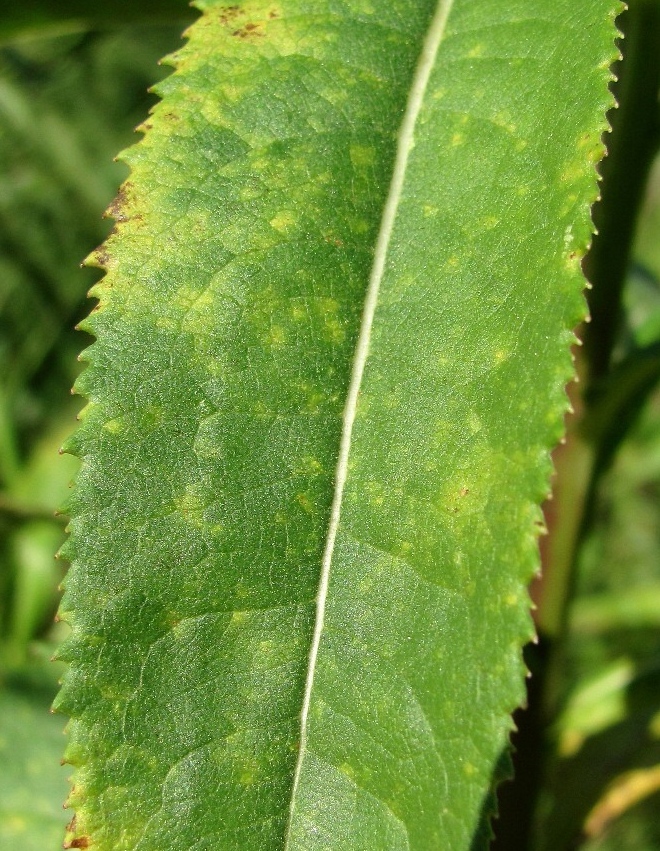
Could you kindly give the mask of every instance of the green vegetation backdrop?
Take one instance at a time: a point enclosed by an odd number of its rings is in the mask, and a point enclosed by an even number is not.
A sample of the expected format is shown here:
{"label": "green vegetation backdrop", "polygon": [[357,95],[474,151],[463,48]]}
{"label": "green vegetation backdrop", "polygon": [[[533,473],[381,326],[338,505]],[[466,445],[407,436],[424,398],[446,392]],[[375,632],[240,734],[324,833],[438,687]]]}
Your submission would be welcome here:
{"label": "green vegetation backdrop", "polygon": [[[210,495],[199,488],[220,492],[238,471],[247,488],[277,446],[299,461],[291,476],[297,518],[285,533],[291,538],[282,550],[291,563],[280,596],[314,599],[315,587],[303,594],[307,579],[297,567],[314,558],[316,526],[323,527],[327,488],[334,471],[332,440],[343,402],[345,361],[351,358],[362,306],[342,314],[341,300],[322,292],[302,301],[286,291],[287,240],[292,232],[299,243],[320,226],[325,240],[311,260],[319,277],[340,273],[358,292],[372,258],[365,245],[373,246],[396,143],[390,128],[377,122],[404,106],[425,4],[407,18],[407,41],[378,48],[378,38],[356,31],[343,33],[342,50],[348,56],[369,49],[373,77],[392,75],[385,93],[366,84],[346,104],[342,99],[354,83],[339,67],[331,80],[291,65],[269,78],[272,59],[263,47],[263,64],[241,77],[244,44],[227,51],[222,96],[236,110],[234,121],[248,122],[254,151],[269,145],[269,160],[244,154],[238,134],[209,137],[209,122],[195,126],[195,86],[203,93],[209,66],[188,59],[185,91],[169,77],[159,58],[179,48],[181,31],[195,16],[182,2],[116,4],[109,19],[102,10],[90,16],[85,3],[7,3],[0,14],[0,847],[54,851],[62,843],[71,813],[63,811],[71,768],[62,766],[64,718],[50,713],[62,664],[50,661],[68,626],[53,622],[66,565],[53,559],[64,539],[64,517],[54,515],[66,501],[79,462],[57,451],[71,431],[82,401],[68,393],[79,372],[76,354],[92,341],[72,329],[87,313],[86,292],[99,278],[99,270],[78,267],[83,258],[104,241],[113,223],[101,218],[129,168],[112,160],[115,154],[133,143],[133,127],[144,122],[157,97],[146,93],[159,80],[167,111],[181,115],[190,108],[190,134],[180,134],[175,146],[166,132],[167,112],[160,111],[160,127],[128,155],[137,183],[152,180],[158,191],[136,190],[140,206],[126,190],[114,213],[120,221],[144,214],[149,203],[159,216],[169,203],[181,220],[168,222],[166,238],[159,244],[133,224],[110,252],[132,284],[127,307],[118,277],[113,311],[94,319],[109,341],[101,347],[91,377],[81,379],[97,393],[99,361],[121,351],[110,326],[121,320],[122,357],[166,377],[168,398],[181,402],[181,410],[205,404],[195,386],[232,395],[242,420],[241,441],[208,410],[196,425],[198,457],[208,466],[177,482],[159,527],[148,527],[154,519],[151,487],[131,495],[142,516],[143,548],[157,562],[161,557],[171,598],[187,599],[191,589],[168,573],[167,557],[202,565],[193,585],[205,581],[201,554],[158,550],[162,538],[177,539],[173,523],[183,518],[191,530],[203,523],[217,535],[228,521],[221,510],[209,513]],[[566,444],[556,456],[555,498],[548,509],[549,536],[542,541],[546,578],[532,589],[538,604],[539,645],[529,645],[525,659],[534,673],[528,713],[518,715],[517,781],[501,787],[501,819],[496,823],[497,849],[660,850],[660,169],[651,167],[658,143],[658,65],[660,60],[660,5],[655,0],[637,0],[619,21],[628,36],[625,70],[618,85],[621,109],[614,115],[602,203],[595,213],[600,236],[585,264],[593,284],[591,327],[580,332],[586,341],[577,363],[583,381],[571,391],[576,414]],[[459,148],[466,140],[473,154],[467,180],[450,157],[439,180],[448,195],[425,200],[429,255],[403,261],[409,279],[401,285],[420,302],[429,298],[423,289],[415,296],[414,281],[431,264],[457,265],[461,254],[444,255],[433,224],[438,206],[461,193],[472,218],[449,222],[455,233],[488,236],[497,226],[484,194],[494,190],[475,182],[480,155],[485,169],[502,168],[502,183],[494,200],[507,204],[516,194],[504,164],[485,159],[494,134],[511,134],[496,95],[514,84],[503,75],[488,78],[500,87],[477,96],[473,109],[488,109],[497,117],[476,131],[457,120],[444,132],[443,148]],[[382,551],[405,560],[412,546],[435,553],[447,545],[436,538],[437,517],[419,518],[421,501],[407,504],[392,485],[391,453],[375,471],[359,474],[361,452],[371,466],[379,458],[379,444],[392,438],[378,432],[362,434],[358,419],[357,485],[347,484],[347,513],[367,495],[372,505],[389,504],[388,512],[368,521],[358,512],[344,547],[359,538],[378,545],[360,558],[372,567],[362,580],[362,590],[383,570]],[[117,514],[103,520],[103,487],[120,494],[135,463],[172,475],[181,467],[178,455],[138,458],[139,434],[157,435],[172,428],[185,441],[188,426],[179,413],[168,423],[157,419],[163,388],[138,386],[128,391],[142,400],[138,415],[130,422],[120,405],[103,419],[86,416],[87,449],[94,429],[114,439],[97,457],[120,449],[127,463],[103,481],[83,484],[90,511],[92,489],[99,501],[90,531],[77,534],[114,547],[114,555],[98,564],[129,563],[133,554],[119,545],[122,532],[121,499]],[[461,356],[470,335],[474,341],[489,332],[474,326],[436,350],[433,335],[405,351],[405,340],[411,338],[394,296],[385,305],[402,335],[403,368],[384,356],[369,375],[372,418],[384,423],[402,403],[420,415],[415,434],[423,432],[434,400],[425,397],[419,352],[447,357],[456,368],[443,380],[468,384],[476,369],[487,368]],[[207,261],[198,253],[197,233],[204,234],[210,217],[225,224],[222,239],[213,244],[213,263],[240,253],[247,232],[252,242],[240,279],[253,287],[247,323],[236,333],[234,319],[247,294],[217,282],[208,297],[181,288],[186,264]],[[477,528],[490,503],[481,497],[477,471],[500,463],[477,440],[471,466],[456,470],[454,491],[448,486],[437,497],[443,511],[459,517],[445,527],[453,534],[463,516]],[[399,642],[408,625],[397,622],[397,600],[411,593],[402,580],[390,586],[391,606],[380,585],[367,609],[350,613],[351,633],[392,634],[391,660],[412,652]],[[244,442],[260,439],[242,406],[247,399],[261,405],[262,422],[275,404],[299,412],[300,422],[321,411],[325,418],[304,444],[302,433],[279,429],[275,418],[259,457],[242,455]],[[128,648],[154,644],[161,614],[145,599],[131,634],[121,617],[113,635],[113,612],[104,617],[104,646],[122,653],[110,664],[132,676],[124,662]],[[98,747],[98,775],[85,777],[97,804],[80,803],[89,821],[104,838],[99,847],[123,848],[112,819],[124,819],[124,801],[106,796],[102,788],[108,770]],[[166,681],[163,694],[147,669],[148,699],[126,718],[144,739],[177,738],[177,714],[162,711],[173,683]],[[261,634],[261,651],[271,638],[292,657],[308,658],[294,638],[314,613],[302,606],[288,620],[283,611],[254,628]],[[149,300],[153,278],[140,288],[144,259],[138,254],[151,252],[157,270],[174,243],[174,258],[167,261],[178,287],[178,301],[169,302],[166,281],[157,309]],[[324,667],[319,687],[356,706],[361,696],[348,687],[361,681],[361,661],[335,677],[331,657]],[[502,659],[496,640],[489,658],[490,637],[465,634],[465,664],[483,662],[484,684]],[[188,668],[201,681],[214,668],[215,635],[212,624],[196,659],[171,657],[183,676]],[[206,204],[177,188],[222,169],[227,194]],[[450,464],[461,437],[454,430],[450,411],[436,435],[427,435],[439,452],[427,462]],[[542,150],[562,132],[542,103],[530,118],[529,138]],[[230,363],[266,376],[267,393],[260,386],[238,385],[219,356],[224,339],[236,339]],[[524,276],[514,306],[498,298],[497,287],[475,294],[493,313],[508,309],[513,323],[523,323]],[[489,608],[515,594],[486,574],[484,587],[474,586],[487,623]],[[316,205],[330,176],[353,188],[333,194],[332,214],[320,225]],[[369,814],[356,817],[353,838],[336,839],[336,848],[362,848],[355,839],[364,830],[366,843],[379,833]],[[540,245],[528,241],[523,219],[506,226],[518,229],[522,247],[517,274],[535,265],[524,261],[524,252],[543,262]],[[333,151],[329,123],[338,109],[349,127],[363,127]],[[73,587],[77,607],[87,593],[90,610],[105,604],[104,577],[95,585]],[[501,328],[491,346],[476,353],[507,362],[513,336]],[[212,377],[193,375],[175,387],[177,358],[184,364],[214,364]],[[172,825],[161,825],[145,848],[182,847]],[[183,320],[197,330],[196,355],[183,351],[174,331]],[[418,594],[414,631],[424,635],[436,610]],[[283,359],[291,335],[317,359],[308,365]],[[252,32],[232,7],[223,7],[229,34]],[[305,111],[305,128],[286,127],[282,104]],[[577,323],[581,310],[574,288],[565,304],[564,323]],[[260,768],[257,756],[237,774],[237,788],[250,788],[250,776]],[[459,680],[448,691],[451,704],[443,712],[470,713],[461,707]],[[548,199],[548,221],[561,221],[566,198]],[[436,155],[420,149],[417,199],[424,195],[425,158]],[[568,378],[568,362],[548,354],[547,369]],[[466,775],[492,772],[460,751]],[[275,105],[248,87],[261,79],[278,97]],[[522,517],[494,518],[513,540]],[[104,680],[107,706],[120,699],[119,681]],[[544,470],[526,486],[536,500],[542,499]],[[530,576],[526,542],[522,545],[518,584]],[[411,847],[428,847],[434,826],[419,825],[420,837]],[[474,416],[472,432],[495,427],[487,422],[487,407]],[[507,735],[501,721],[491,741],[494,759]],[[270,285],[258,283],[262,259],[270,252]],[[510,709],[519,696],[519,686],[495,697]],[[511,626],[518,641],[530,634],[525,618]],[[533,365],[533,379],[542,384],[543,357],[526,361]],[[138,307],[145,324],[132,326],[122,318]],[[412,436],[404,434],[398,449],[403,459],[410,455]],[[276,665],[257,667],[265,689]],[[255,522],[241,517],[242,495],[234,507],[233,523]],[[376,843],[398,849],[396,830]],[[407,387],[414,402],[397,399],[392,388]],[[437,766],[420,775],[419,788],[437,776]],[[154,750],[148,772],[157,775],[157,759],[170,757]],[[251,556],[257,563],[266,547],[256,538]],[[394,234],[395,254],[403,256],[407,242]],[[344,765],[350,781],[368,784],[368,778],[351,776],[350,756]],[[569,115],[573,98],[556,83]],[[192,701],[179,716],[185,723],[197,707]],[[225,323],[214,327],[208,317],[224,311]],[[234,674],[229,688],[237,693],[246,685]],[[469,567],[457,565],[456,581],[470,576]],[[124,429],[135,430],[126,444],[117,443]],[[96,719],[111,731],[113,713]],[[560,47],[571,53],[568,36],[556,37]],[[382,138],[382,152],[375,159],[373,138]],[[468,816],[456,836],[475,828]],[[290,139],[279,153],[271,138]],[[279,534],[276,516],[268,541],[276,541]],[[97,658],[77,659],[79,672]],[[477,302],[465,304],[466,325]],[[516,467],[511,489],[523,487]],[[513,372],[506,380],[518,385],[524,378]],[[300,73],[305,85],[286,87]],[[97,263],[111,264],[105,253],[96,253]],[[92,675],[76,680],[84,692]],[[244,661],[252,649],[233,649]],[[557,433],[557,418],[542,439]],[[387,766],[387,751],[378,751],[381,766]],[[272,189],[264,202],[261,179]],[[339,730],[338,740],[350,740],[350,731]],[[545,284],[538,285],[535,299],[544,297]],[[523,435],[512,435],[513,445],[525,443]],[[179,538],[194,548],[195,535]],[[150,794],[161,794],[144,786],[146,808]],[[343,760],[341,753],[325,754],[329,760]],[[213,785],[213,775],[202,772],[205,783]],[[67,702],[80,715],[82,703]],[[577,252],[586,235],[575,236]],[[587,22],[571,22],[575,33]]]}

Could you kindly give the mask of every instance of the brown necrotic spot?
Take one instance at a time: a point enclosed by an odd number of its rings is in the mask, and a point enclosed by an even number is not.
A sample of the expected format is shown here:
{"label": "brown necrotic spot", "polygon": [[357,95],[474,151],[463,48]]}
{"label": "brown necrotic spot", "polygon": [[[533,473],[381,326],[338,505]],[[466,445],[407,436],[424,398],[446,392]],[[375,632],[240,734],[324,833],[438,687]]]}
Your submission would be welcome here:
{"label": "brown necrotic spot", "polygon": [[242,11],[238,5],[233,5],[231,6],[221,7],[219,11],[219,18],[221,23],[226,24],[234,21],[237,17],[241,15]]}
{"label": "brown necrotic spot", "polygon": [[116,222],[122,222],[128,219],[125,210],[129,202],[129,194],[132,188],[130,183],[126,182],[119,190],[117,195],[104,214],[105,217],[110,217],[114,218]]}
{"label": "brown necrotic spot", "polygon": [[247,23],[241,28],[233,32],[232,35],[239,38],[246,39],[252,37],[263,37],[263,33],[259,31],[259,24],[253,23]]}
{"label": "brown necrotic spot", "polygon": [[64,849],[85,849],[90,847],[91,841],[89,837],[85,835],[74,838],[74,839],[66,841],[63,846]]}
{"label": "brown necrotic spot", "polygon": [[101,245],[90,254],[89,258],[86,260],[85,265],[90,266],[95,266],[99,268],[105,268],[109,261],[109,256],[105,245]]}

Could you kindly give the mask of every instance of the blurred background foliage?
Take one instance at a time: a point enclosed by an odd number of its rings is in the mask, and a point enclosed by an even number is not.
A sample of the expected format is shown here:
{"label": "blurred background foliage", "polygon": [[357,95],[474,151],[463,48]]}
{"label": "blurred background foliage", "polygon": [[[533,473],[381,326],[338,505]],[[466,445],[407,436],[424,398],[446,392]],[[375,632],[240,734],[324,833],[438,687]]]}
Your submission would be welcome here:
{"label": "blurred background foliage", "polygon": [[[81,260],[106,237],[112,224],[101,217],[127,172],[112,158],[135,139],[132,129],[143,120],[154,99],[146,90],[166,73],[156,62],[179,45],[181,29],[193,17],[183,1],[118,3],[89,12],[89,2],[9,1],[0,13],[0,849],[54,851],[62,845],[68,770],[61,767],[64,719],[48,714],[60,671],[50,660],[65,627],[53,621],[65,566],[53,558],[64,536],[64,520],[54,512],[63,506],[78,462],[57,452],[82,403],[69,393],[79,368],[76,356],[87,340],[73,326],[87,312],[86,293],[99,272],[80,268]],[[628,263],[610,372],[643,363],[643,388],[635,397],[635,415],[627,418],[594,481],[588,509],[579,528],[562,619],[561,666],[554,672],[552,710],[541,714],[542,744],[531,839],[498,838],[497,848],[600,851],[660,849],[660,369],[660,160],[645,181],[643,206],[631,214],[637,223],[631,259]],[[624,383],[611,382],[604,399],[613,398]],[[658,0],[637,0],[649,7]]]}
{"label": "blurred background foliage", "polygon": [[[90,28],[88,22],[67,16],[49,23],[50,37],[43,38],[26,9],[29,3],[16,8],[17,14],[4,28],[0,11],[0,156],[0,848],[45,851],[61,847],[68,815],[61,805],[68,794],[67,769],[61,767],[64,719],[49,714],[60,671],[50,660],[65,627],[53,621],[65,566],[53,558],[64,537],[64,518],[54,515],[65,503],[78,461],[57,451],[73,426],[82,401],[69,393],[78,369],[77,354],[88,342],[73,326],[89,310],[85,294],[99,273],[79,266],[84,257],[105,238],[113,223],[101,217],[128,170],[112,158],[136,139],[132,129],[143,120],[154,99],[146,90],[167,72],[157,61],[180,44],[181,23]],[[190,13],[179,3],[183,20]]]}

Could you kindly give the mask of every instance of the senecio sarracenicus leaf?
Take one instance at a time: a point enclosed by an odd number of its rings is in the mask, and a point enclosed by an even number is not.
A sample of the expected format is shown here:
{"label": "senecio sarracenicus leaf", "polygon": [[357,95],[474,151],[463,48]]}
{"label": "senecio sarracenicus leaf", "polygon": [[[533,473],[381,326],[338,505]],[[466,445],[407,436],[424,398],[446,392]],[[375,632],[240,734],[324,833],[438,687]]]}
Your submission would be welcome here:
{"label": "senecio sarracenicus leaf", "polygon": [[67,760],[76,768],[70,803],[77,813],[66,846],[116,851],[381,851],[466,851],[487,845],[494,783],[525,684],[521,647],[533,635],[526,585],[538,567],[537,540],[551,472],[549,452],[562,435],[574,327],[586,315],[580,262],[588,246],[615,47],[615,0],[439,0],[250,0],[235,5],[199,0],[200,16],[177,55],[141,142],[122,155],[132,172],[112,210],[117,229],[92,260],[107,272],[93,292],[99,304],[83,326],[96,336],[77,388],[89,401],[69,449],[84,459],[71,506],[70,567],[62,610],[73,632],[61,655],[71,663],[57,706],[71,716]]}

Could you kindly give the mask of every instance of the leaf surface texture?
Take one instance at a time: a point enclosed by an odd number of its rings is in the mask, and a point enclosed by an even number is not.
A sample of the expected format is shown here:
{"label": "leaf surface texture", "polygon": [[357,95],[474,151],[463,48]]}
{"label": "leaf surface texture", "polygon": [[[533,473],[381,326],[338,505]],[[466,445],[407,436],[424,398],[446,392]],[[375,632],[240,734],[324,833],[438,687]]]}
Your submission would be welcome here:
{"label": "leaf surface texture", "polygon": [[78,768],[70,803],[78,812],[71,840],[114,851],[166,851],[174,848],[309,851],[469,849],[487,841],[491,790],[511,726],[509,713],[524,697],[521,645],[532,635],[525,587],[538,565],[536,538],[550,473],[549,451],[561,435],[573,328],[584,315],[580,262],[590,238],[589,204],[594,200],[613,48],[615,3],[466,0],[439,3],[372,0],[248,2],[232,6],[204,0],[200,20],[191,29],[140,144],[122,155],[133,171],[112,211],[117,231],[94,258],[108,273],[93,291],[100,303],[84,326],[96,335],[78,390],[90,401],[69,448],[84,459],[72,504],[71,568],[62,609],[74,632],[62,654],[71,664],[58,705],[72,716],[68,760]]}

